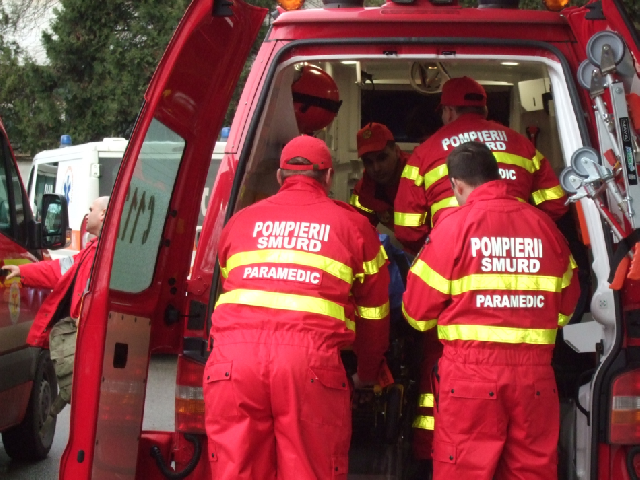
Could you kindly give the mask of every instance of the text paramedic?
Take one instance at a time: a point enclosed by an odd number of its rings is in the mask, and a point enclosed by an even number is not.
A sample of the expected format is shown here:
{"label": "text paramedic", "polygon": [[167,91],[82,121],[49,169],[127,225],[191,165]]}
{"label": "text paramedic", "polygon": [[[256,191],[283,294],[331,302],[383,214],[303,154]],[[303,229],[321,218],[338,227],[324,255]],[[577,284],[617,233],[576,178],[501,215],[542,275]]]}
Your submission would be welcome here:
{"label": "text paramedic", "polygon": [[312,252],[319,252],[322,247],[322,242],[326,242],[329,238],[330,226],[331,225],[305,222],[276,222],[268,221],[264,222],[256,222],[253,231],[253,238],[258,237],[257,249],[274,248],[294,249]]}

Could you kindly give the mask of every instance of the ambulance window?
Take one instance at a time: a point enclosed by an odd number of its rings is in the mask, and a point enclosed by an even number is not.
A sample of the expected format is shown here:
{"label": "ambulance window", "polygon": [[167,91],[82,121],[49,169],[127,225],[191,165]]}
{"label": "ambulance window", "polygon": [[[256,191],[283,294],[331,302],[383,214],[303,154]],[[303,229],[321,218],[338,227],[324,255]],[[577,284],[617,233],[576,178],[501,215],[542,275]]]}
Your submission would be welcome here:
{"label": "ambulance window", "polygon": [[2,157],[0,160],[0,232],[4,233],[5,235],[12,236],[10,208],[9,197],[7,189],[6,158],[4,140],[0,154]]}
{"label": "ambulance window", "polygon": [[109,288],[125,292],[138,293],[149,287],[153,276],[165,221],[178,170],[185,146],[185,140],[154,118],[149,128],[140,152],[126,198],[120,223]]}
{"label": "ambulance window", "polygon": [[122,161],[122,157],[108,158],[100,157],[99,160],[100,165],[99,190],[99,196],[110,196],[114,186],[116,177]]}
{"label": "ambulance window", "polygon": [[34,197],[35,212],[37,216],[38,209],[41,204],[41,200],[44,193],[54,193],[57,173],[57,163],[53,164],[42,164],[36,166],[37,170]]}
{"label": "ambulance window", "polygon": [[15,223],[16,227],[15,234],[15,239],[24,245],[26,238],[25,207],[29,203],[25,201],[25,197],[21,182],[15,164],[11,161],[9,156],[9,160],[8,162],[11,178],[12,186],[13,202],[15,206]]}
{"label": "ambulance window", "polygon": [[[8,145],[4,137],[0,137],[0,232],[23,244],[25,237],[24,210],[24,201],[22,187]],[[17,210],[12,221],[12,197],[16,200],[15,205]],[[18,221],[17,225],[20,229],[14,228],[16,217]]]}

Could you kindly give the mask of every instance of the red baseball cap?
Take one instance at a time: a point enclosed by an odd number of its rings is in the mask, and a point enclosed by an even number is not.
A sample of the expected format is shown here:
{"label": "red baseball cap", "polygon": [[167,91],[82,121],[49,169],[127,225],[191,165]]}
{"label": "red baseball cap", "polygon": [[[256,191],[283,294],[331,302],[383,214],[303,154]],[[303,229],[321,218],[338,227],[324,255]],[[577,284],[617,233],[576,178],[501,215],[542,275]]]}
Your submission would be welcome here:
{"label": "red baseball cap", "polygon": [[[324,170],[332,167],[332,159],[330,151],[324,142],[317,138],[306,135],[300,135],[287,143],[283,148],[280,159],[280,168],[288,170]],[[306,159],[312,163],[309,165],[297,165],[288,163],[292,158],[301,157]]]}
{"label": "red baseball cap", "polygon": [[438,109],[444,106],[451,106],[455,107],[462,106],[477,106],[481,107],[486,106],[487,97],[484,88],[476,81],[469,77],[463,76],[464,77],[453,78],[449,80],[443,85],[440,103]]}
{"label": "red baseball cap", "polygon": [[380,151],[384,149],[389,141],[394,142],[394,137],[390,130],[383,124],[371,122],[357,132],[357,152],[359,157],[361,157],[365,154],[371,152]]}

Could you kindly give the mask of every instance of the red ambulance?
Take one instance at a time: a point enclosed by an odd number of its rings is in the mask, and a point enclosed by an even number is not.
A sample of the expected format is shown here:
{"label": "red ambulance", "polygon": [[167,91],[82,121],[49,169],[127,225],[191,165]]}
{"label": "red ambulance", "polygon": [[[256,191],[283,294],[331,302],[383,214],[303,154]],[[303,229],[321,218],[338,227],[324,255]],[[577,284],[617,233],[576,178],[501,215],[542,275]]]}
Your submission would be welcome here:
{"label": "red ambulance", "polygon": [[[619,480],[639,478],[640,461],[640,284],[628,278],[617,291],[609,287],[611,264],[620,239],[612,225],[635,227],[632,178],[638,147],[633,132],[626,131],[624,140],[625,178],[615,161],[597,182],[584,171],[561,173],[575,163],[575,152],[589,146],[597,158],[608,158],[615,120],[624,117],[621,108],[607,117],[615,93],[628,108],[634,131],[640,127],[636,109],[640,39],[620,0],[593,0],[583,7],[566,6],[567,0],[546,0],[547,11],[518,10],[516,0],[480,0],[480,6],[466,9],[453,0],[391,0],[379,7],[364,8],[361,0],[327,0],[321,7],[289,11],[275,5],[272,14],[237,0],[194,0],[187,10],[152,79],[114,188],[79,329],[71,410],[71,435],[60,466],[61,480],[108,479],[210,478],[201,385],[212,312],[221,279],[215,255],[220,231],[233,213],[276,192],[275,172],[281,147],[298,133],[291,87],[305,65],[314,65],[330,76],[338,87],[341,106],[333,123],[315,133],[331,148],[336,172],[331,196],[346,202],[363,171],[356,150],[356,132],[370,120],[387,124],[402,149],[410,153],[433,124],[441,86],[446,79],[466,75],[481,83],[487,92],[490,117],[528,136],[548,159],[575,200],[571,208],[587,266],[580,314],[565,328],[555,363],[561,400],[562,426],[559,448],[559,476],[563,479]],[[143,431],[142,426],[150,353],[170,350],[179,352],[175,394],[175,431]],[[212,153],[230,97],[261,25],[270,28],[255,58],[238,106],[214,185],[205,185]],[[373,394],[376,407],[354,413],[354,426],[410,421],[409,382]],[[411,427],[383,431],[384,442],[397,448],[392,478],[402,478]],[[594,200],[609,170],[616,170],[624,197],[621,202]],[[363,444],[352,447],[351,474],[367,474],[361,455],[379,459],[388,453]],[[211,196],[190,277],[191,258],[203,188],[211,188]],[[595,71],[604,80],[598,93]],[[618,223],[603,220],[605,211]]]}
{"label": "red ambulance", "polygon": [[[55,421],[49,426],[43,426],[51,405],[57,394],[57,384],[53,365],[48,350],[27,345],[27,335],[42,302],[50,290],[22,286],[18,279],[6,280],[6,271],[0,271],[0,429],[4,450],[11,458],[19,460],[40,460],[46,457],[51,447],[55,432]],[[0,257],[1,265],[18,265],[40,261],[43,257],[43,248],[53,249],[65,246],[67,233],[66,202],[63,196],[49,194],[44,196],[40,216],[46,220],[42,225],[35,221],[4,126],[0,120]]]}

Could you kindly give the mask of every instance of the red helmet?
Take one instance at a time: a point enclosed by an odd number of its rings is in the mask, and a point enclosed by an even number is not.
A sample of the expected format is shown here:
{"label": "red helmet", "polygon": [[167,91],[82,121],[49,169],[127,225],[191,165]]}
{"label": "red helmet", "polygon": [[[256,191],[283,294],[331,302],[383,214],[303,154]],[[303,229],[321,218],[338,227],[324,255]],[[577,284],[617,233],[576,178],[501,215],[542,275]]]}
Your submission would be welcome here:
{"label": "red helmet", "polygon": [[330,124],[337,114],[342,103],[339,98],[339,92],[337,86],[332,77],[318,67],[311,65],[304,65],[297,74],[292,85],[292,91],[294,110],[298,128],[300,133],[312,135],[315,131],[319,130]]}

